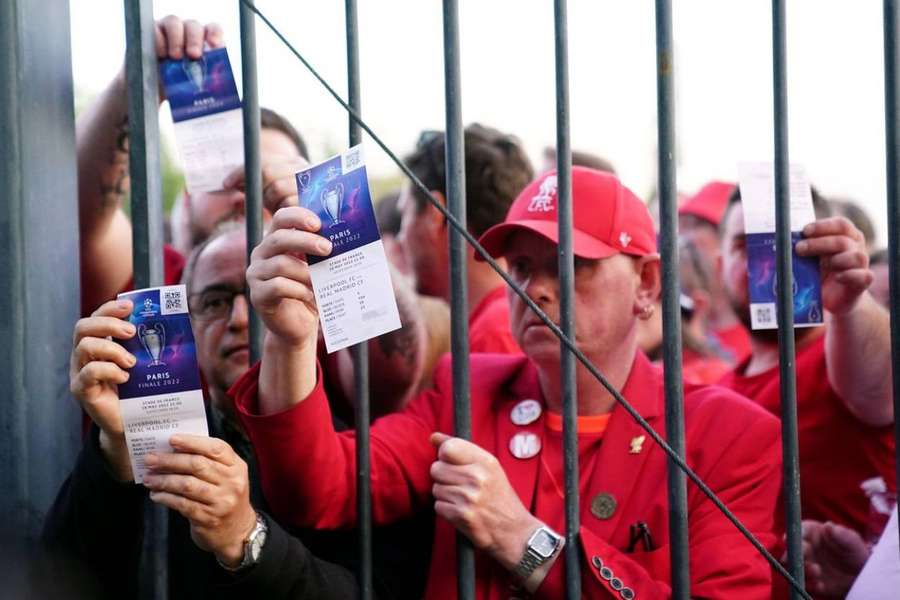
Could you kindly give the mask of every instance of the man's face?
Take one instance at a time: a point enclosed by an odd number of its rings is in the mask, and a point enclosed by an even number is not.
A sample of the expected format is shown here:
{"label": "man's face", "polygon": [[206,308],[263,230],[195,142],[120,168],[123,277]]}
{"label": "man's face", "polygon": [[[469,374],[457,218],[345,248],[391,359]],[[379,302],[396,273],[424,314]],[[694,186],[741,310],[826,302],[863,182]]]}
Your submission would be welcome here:
{"label": "man's face", "polygon": [[413,194],[411,183],[404,183],[397,206],[402,215],[400,231],[397,240],[402,248],[406,261],[415,278],[417,292],[424,295],[445,298],[449,298],[449,264],[446,227],[443,223],[443,218],[436,210],[429,206],[421,210]]}
{"label": "man's face", "polygon": [[750,313],[748,283],[748,266],[746,250],[746,238],[744,227],[743,212],[739,204],[733,204],[726,212],[721,243],[721,264],[720,278],[730,303],[735,314],[747,328],[750,329]]}
{"label": "man's face", "polygon": [[[635,267],[635,259],[619,254],[608,258],[598,260],[575,258],[575,275],[574,294],[576,341],[578,347],[589,356],[602,362],[604,356],[612,352],[618,352],[635,342],[635,295],[640,282],[640,276]],[[555,323],[559,324],[559,287],[557,245],[538,234],[523,230],[512,234],[508,240],[504,255],[511,277]],[[512,291],[508,292],[512,334],[525,353],[538,364],[558,369],[560,353],[559,341],[518,296]]]}
{"label": "man's face", "polygon": [[[245,197],[243,192],[236,190],[225,190],[213,192],[204,192],[193,195],[189,198],[191,242],[195,247],[208,238],[220,223],[235,220],[243,220],[245,212]],[[260,154],[263,161],[277,160],[280,156],[287,159],[299,157],[299,152],[289,137],[281,131],[273,129],[262,129],[260,133]],[[264,219],[267,223],[272,216],[264,210]]]}
{"label": "man's face", "polygon": [[223,235],[210,243],[197,259],[190,288],[190,304],[199,366],[211,389],[223,393],[249,368],[248,304],[243,294],[245,283],[246,257],[246,237],[243,231],[237,230]]}
{"label": "man's face", "polygon": [[709,222],[694,216],[686,214],[687,215],[679,215],[679,236],[693,244],[703,257],[710,262],[707,263],[715,266],[721,251],[720,241],[717,227]]}

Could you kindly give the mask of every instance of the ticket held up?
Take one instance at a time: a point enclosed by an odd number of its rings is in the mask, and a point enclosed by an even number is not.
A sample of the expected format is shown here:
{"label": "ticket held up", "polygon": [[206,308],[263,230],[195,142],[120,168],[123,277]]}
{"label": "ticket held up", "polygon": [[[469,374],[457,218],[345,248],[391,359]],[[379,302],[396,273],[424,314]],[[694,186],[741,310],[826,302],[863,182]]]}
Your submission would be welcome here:
{"label": "ticket held up", "polygon": [[296,174],[300,205],[316,213],[322,222],[321,234],[333,243],[333,251],[328,257],[308,256],[311,278],[327,349],[330,353],[397,329],[401,326],[387,260],[373,210],[361,144],[345,152]]}
{"label": "ticket held up", "polygon": [[144,458],[148,453],[173,452],[168,440],[175,432],[207,436],[208,429],[194,341],[188,310],[186,287],[177,285],[144,289],[120,294],[117,298],[131,300],[134,306],[128,320],[136,327],[136,333],[130,340],[118,340],[138,361],[129,371],[129,381],[118,386],[122,419],[135,482],[141,484],[146,470]]}
{"label": "ticket held up", "polygon": [[160,77],[165,89],[173,118],[176,141],[184,164],[187,189],[193,194],[222,190],[222,182],[231,171],[243,164],[243,127],[241,103],[225,47],[205,51],[200,59],[165,60],[160,65]]}
{"label": "ticket held up", "polygon": [[[776,329],[778,325],[776,310],[777,284],[775,242],[775,191],[774,168],[772,163],[741,163],[739,167],[739,179],[746,236],[746,251],[748,266],[748,289],[752,329]],[[810,185],[804,169],[798,165],[790,165],[789,191],[792,258],[794,327],[809,327],[823,324],[823,316],[819,262],[817,258],[801,257],[796,254],[796,243],[801,240],[801,229],[815,219]]]}

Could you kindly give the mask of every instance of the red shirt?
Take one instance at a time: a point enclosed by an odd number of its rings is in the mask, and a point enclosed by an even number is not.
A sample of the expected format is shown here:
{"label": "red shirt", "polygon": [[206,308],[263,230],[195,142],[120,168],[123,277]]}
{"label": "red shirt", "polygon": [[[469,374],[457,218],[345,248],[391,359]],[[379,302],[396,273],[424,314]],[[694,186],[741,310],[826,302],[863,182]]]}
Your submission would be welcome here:
{"label": "red shirt", "polygon": [[731,355],[731,363],[734,364],[742,361],[751,354],[752,350],[750,339],[750,335],[744,324],[737,323],[733,326],[716,331],[715,335],[722,347],[722,349]]}
{"label": "red shirt", "polygon": [[[825,336],[821,336],[797,349],[796,357],[797,397],[802,514],[805,519],[828,520],[850,527],[865,535],[869,511],[869,500],[859,487],[861,482],[875,476],[882,476],[891,490],[895,489],[893,426],[873,427],[862,423],[848,410],[829,382],[826,365]],[[750,377],[739,375],[747,368],[748,359],[721,380],[720,384],[752,399],[776,416],[780,416],[780,373],[777,366],[763,373]],[[783,512],[779,506],[777,521],[783,523]]]}
{"label": "red shirt", "polygon": [[731,366],[726,362],[714,356],[701,354],[685,347],[682,352],[682,371],[684,381],[700,384],[713,384],[720,380],[725,374],[731,370]]}
{"label": "red shirt", "polygon": [[521,350],[512,336],[510,328],[509,304],[506,295],[506,286],[502,285],[486,295],[471,313],[469,319],[470,353],[521,354]]}
{"label": "red shirt", "polygon": [[[583,597],[609,600],[621,596],[611,585],[625,585],[639,598],[670,598],[666,455],[619,405],[614,407],[603,435],[587,433],[581,445],[582,508],[580,533]],[[328,529],[353,526],[355,519],[355,441],[353,432],[334,433],[321,374],[311,395],[282,413],[259,415],[257,391],[259,368],[257,364],[229,390],[255,449],[267,500],[280,522]],[[686,461],[765,545],[773,545],[773,511],[777,498],[781,466],[778,421],[749,401],[720,387],[686,385],[684,394]],[[557,527],[564,507],[547,473],[559,480],[559,438],[542,398],[536,368],[526,357],[479,355],[471,357],[472,441],[495,455],[523,505],[532,509],[538,518]],[[442,359],[435,372],[434,388],[421,393],[403,411],[382,417],[371,426],[372,511],[375,524],[387,524],[419,511],[434,510],[429,470],[436,453],[428,438],[435,431],[453,431],[451,368],[449,357]],[[712,598],[769,599],[771,582],[768,564],[698,489],[688,485],[691,592],[694,597]],[[660,372],[639,352],[621,392],[657,431],[664,432],[663,384]],[[450,599],[456,596],[456,531],[449,522],[437,518],[426,598]],[[483,600],[510,597],[511,574],[482,551],[476,552],[476,596]],[[560,599],[564,594],[565,555],[559,557],[534,597]],[[535,400],[544,408],[532,423],[515,424],[511,411],[525,399]],[[645,522],[655,542],[649,547],[630,548],[631,524]],[[521,435],[530,436],[538,452],[519,458],[513,455],[510,442]],[[594,514],[589,507],[601,493],[613,506],[604,514]],[[613,571],[615,584],[600,575],[601,566]]]}

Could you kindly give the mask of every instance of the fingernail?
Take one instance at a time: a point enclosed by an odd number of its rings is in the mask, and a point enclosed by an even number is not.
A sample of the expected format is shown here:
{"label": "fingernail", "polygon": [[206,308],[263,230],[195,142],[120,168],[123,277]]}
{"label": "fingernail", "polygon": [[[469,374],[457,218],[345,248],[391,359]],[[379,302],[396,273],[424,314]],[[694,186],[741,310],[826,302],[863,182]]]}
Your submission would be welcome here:
{"label": "fingernail", "polygon": [[805,252],[808,246],[807,242],[801,241],[796,244],[796,251],[799,252]]}
{"label": "fingernail", "polygon": [[133,355],[129,354],[127,358],[127,363],[132,366],[136,364],[136,357]]}
{"label": "fingernail", "polygon": [[143,484],[145,487],[149,487],[155,484],[156,481],[154,476],[153,475],[145,474],[143,478]]}
{"label": "fingernail", "polygon": [[178,435],[174,435],[170,437],[169,441],[170,445],[175,446],[180,444],[182,440]]}
{"label": "fingernail", "polygon": [[130,308],[130,302],[126,300],[119,300],[117,303],[117,308],[122,309],[126,309]]}
{"label": "fingernail", "polygon": [[135,327],[132,324],[128,323],[124,325],[123,330],[125,334],[130,336],[134,335],[135,331]]}
{"label": "fingernail", "polygon": [[318,249],[324,254],[330,254],[332,249],[332,245],[330,241],[322,239],[317,244]]}
{"label": "fingernail", "polygon": [[158,464],[159,460],[156,454],[147,454],[144,459],[145,465],[149,467]]}
{"label": "fingernail", "polygon": [[313,216],[308,217],[306,221],[306,225],[309,229],[314,230],[319,230],[321,227],[321,221],[317,216],[313,215]]}

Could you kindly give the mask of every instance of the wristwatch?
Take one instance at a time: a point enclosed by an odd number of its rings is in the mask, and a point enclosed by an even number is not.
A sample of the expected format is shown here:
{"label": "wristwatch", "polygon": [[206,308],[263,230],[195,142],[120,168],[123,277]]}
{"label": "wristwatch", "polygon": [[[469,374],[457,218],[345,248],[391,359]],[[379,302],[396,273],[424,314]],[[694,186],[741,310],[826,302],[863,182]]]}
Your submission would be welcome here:
{"label": "wristwatch", "polygon": [[530,537],[523,555],[514,570],[515,575],[523,582],[527,580],[535,570],[549,560],[558,550],[562,546],[563,538],[547,527],[542,525]]}
{"label": "wristwatch", "polygon": [[268,525],[264,516],[257,512],[256,515],[256,524],[254,528],[243,542],[243,556],[241,562],[235,567],[230,567],[224,564],[217,558],[219,565],[228,571],[235,572],[243,569],[258,562],[264,545],[266,541],[268,532]]}

